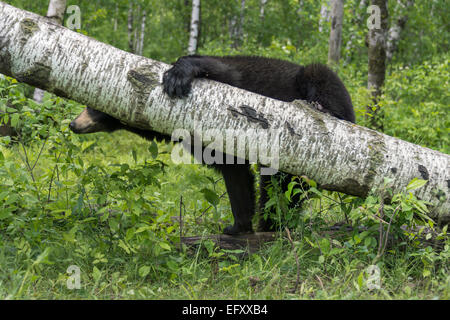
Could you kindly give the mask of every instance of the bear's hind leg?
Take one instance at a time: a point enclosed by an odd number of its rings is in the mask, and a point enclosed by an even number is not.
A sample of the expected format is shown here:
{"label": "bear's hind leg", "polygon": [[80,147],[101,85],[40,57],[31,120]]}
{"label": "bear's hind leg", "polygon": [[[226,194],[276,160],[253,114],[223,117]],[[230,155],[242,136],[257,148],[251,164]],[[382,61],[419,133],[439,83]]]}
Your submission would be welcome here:
{"label": "bear's hind leg", "polygon": [[[275,210],[271,208],[268,216],[266,219],[264,218],[265,208],[266,204],[269,199],[268,191],[267,190],[272,184],[272,176],[266,175],[260,175],[260,187],[259,210],[260,217],[259,218],[258,228],[257,231],[260,232],[271,232],[276,231],[283,227],[279,222],[283,223],[284,217],[280,217],[278,222],[273,218],[275,214]],[[279,190],[278,192],[282,192],[281,196],[284,197],[284,192],[288,190],[288,184],[292,181],[293,175],[280,172],[274,175],[274,177],[277,182]],[[289,210],[297,206],[301,205],[300,197],[301,193],[299,193],[291,197],[290,203],[284,203],[287,205],[282,207],[283,215],[286,214],[285,210]]]}
{"label": "bear's hind leg", "polygon": [[252,220],[255,210],[255,202],[254,177],[250,169],[250,164],[229,164],[227,165],[213,165],[216,169],[222,172],[230,202],[234,219],[234,225],[225,227],[223,232],[226,234],[233,235],[248,233],[253,233]]}
{"label": "bear's hind leg", "polygon": [[259,207],[259,219],[257,232],[262,232],[273,231],[275,223],[268,215],[267,219],[264,218],[265,208],[266,203],[269,199],[267,189],[270,185],[271,181],[271,175],[260,175],[260,183],[259,190],[260,188]]}

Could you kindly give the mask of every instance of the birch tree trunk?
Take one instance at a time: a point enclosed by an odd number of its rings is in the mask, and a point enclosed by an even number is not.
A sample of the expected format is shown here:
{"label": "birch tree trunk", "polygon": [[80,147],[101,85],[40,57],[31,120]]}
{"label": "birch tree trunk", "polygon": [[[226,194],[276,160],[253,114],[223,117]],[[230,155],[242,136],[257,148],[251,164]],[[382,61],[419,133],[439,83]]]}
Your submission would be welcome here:
{"label": "birch tree trunk", "polygon": [[[0,2],[0,73],[71,99],[111,115],[133,126],[170,135],[178,129],[183,129],[189,134],[198,136],[212,129],[216,137],[227,137],[219,144],[215,145],[214,149],[236,155],[240,152],[233,139],[244,136],[247,140],[245,157],[250,158],[249,153],[256,147],[266,146],[274,150],[271,158],[281,171],[297,175],[302,174],[314,179],[322,188],[364,197],[372,190],[380,190],[386,177],[396,182],[392,189],[394,193],[402,192],[414,177],[428,180],[427,185],[413,191],[416,196],[433,204],[432,217],[439,215],[448,217],[450,210],[450,156],[364,128],[317,111],[301,100],[289,103],[268,98],[217,82],[200,79],[194,81],[192,92],[186,99],[170,99],[163,91],[161,83],[163,73],[171,67],[163,63],[128,53],[80,34],[50,23],[42,17]],[[205,138],[201,143],[208,146],[214,138]],[[256,160],[263,165],[269,165],[263,157]]]}
{"label": "birch tree trunk", "polygon": [[320,33],[322,33],[324,29],[323,26],[325,23],[329,21],[330,17],[330,11],[329,7],[330,3],[330,0],[327,0],[323,2],[322,3],[320,11],[319,30]]}
{"label": "birch tree trunk", "polygon": [[341,47],[342,39],[343,13],[343,0],[332,0],[332,12],[331,16],[332,20],[329,42],[328,65],[339,65]]}
{"label": "birch tree trunk", "polygon": [[238,20],[238,16],[234,15],[231,20],[230,36],[233,41],[232,44],[232,48],[239,48],[243,40],[243,31],[244,19],[245,5],[246,1],[245,0],[241,0],[240,2],[239,19],[239,23]]}
{"label": "birch tree trunk", "polygon": [[397,0],[397,17],[395,22],[391,24],[391,26],[389,29],[387,37],[386,54],[387,62],[391,61],[396,50],[397,50],[398,42],[400,41],[401,33],[405,27],[408,19],[408,9],[415,4],[413,0],[406,0],[404,4],[402,0]]}
{"label": "birch tree trunk", "polygon": [[373,127],[376,128],[382,129],[382,125],[378,118],[379,118],[381,113],[377,104],[379,96],[382,94],[382,89],[385,80],[386,66],[386,39],[388,23],[388,19],[387,0],[371,0],[372,7],[376,6],[372,12],[375,24],[372,24],[368,34],[368,88],[372,94],[373,101],[377,107],[376,111],[372,111],[370,105],[367,110],[367,113],[371,115],[370,120]]}
{"label": "birch tree trunk", "polygon": [[51,20],[55,23],[61,25],[63,21],[65,11],[66,7],[66,0],[50,0],[48,9],[46,17]]}
{"label": "birch tree trunk", "polygon": [[134,53],[134,46],[133,29],[134,19],[133,4],[130,0],[129,7],[127,24],[128,30],[128,46],[129,52]]}
{"label": "birch tree trunk", "polygon": [[192,0],[192,12],[191,17],[190,34],[188,48],[188,54],[191,55],[196,53],[197,49],[199,31],[200,15],[200,0]]}
{"label": "birch tree trunk", "polygon": [[260,7],[260,17],[261,21],[264,21],[265,15],[265,8],[267,1],[268,0],[261,0]]}
{"label": "birch tree trunk", "polygon": [[267,2],[267,0],[261,0],[260,5],[260,25],[258,39],[259,43],[262,43],[265,37],[265,9]]}
{"label": "birch tree trunk", "polygon": [[[66,0],[50,0],[48,9],[46,17],[52,21],[53,23],[61,25],[63,23],[64,15],[66,7]],[[42,103],[45,91],[40,89],[41,88],[35,88],[33,95],[33,100],[39,103]]]}
{"label": "birch tree trunk", "polygon": [[144,9],[142,13],[141,24],[140,37],[137,54],[142,56],[143,54],[144,41],[145,35],[146,17],[146,10]]}
{"label": "birch tree trunk", "polygon": [[238,32],[237,34],[238,36],[237,38],[239,42],[239,45],[241,45],[243,41],[244,31],[243,32],[244,24],[245,12],[246,0],[241,0],[240,16]]}
{"label": "birch tree trunk", "polygon": [[[134,22],[133,25],[134,29],[133,34],[133,52],[136,54],[138,54],[139,48],[139,37],[138,33],[139,29],[138,23],[137,22],[135,26]],[[133,13],[133,23],[135,19],[135,16],[137,21],[139,20],[140,10],[140,6],[138,3],[136,11],[136,15],[134,11]]]}
{"label": "birch tree trunk", "polygon": [[118,20],[119,11],[118,8],[118,4],[116,1],[115,6],[115,14],[113,20],[113,31],[116,32],[117,32]]}
{"label": "birch tree trunk", "polygon": [[236,29],[237,19],[236,15],[233,15],[230,20],[229,27],[229,36],[232,41],[231,47],[233,47],[235,43],[236,33]]}

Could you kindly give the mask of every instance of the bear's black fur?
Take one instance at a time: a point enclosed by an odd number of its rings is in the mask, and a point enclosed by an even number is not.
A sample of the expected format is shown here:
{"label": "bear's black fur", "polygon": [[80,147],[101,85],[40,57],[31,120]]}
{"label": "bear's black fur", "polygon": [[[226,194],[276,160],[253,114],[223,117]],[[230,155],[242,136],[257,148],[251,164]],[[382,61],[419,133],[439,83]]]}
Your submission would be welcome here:
{"label": "bear's black fur", "polygon": [[[164,90],[171,98],[182,98],[189,94],[193,78],[206,78],[224,83],[272,98],[288,102],[298,99],[315,102],[319,111],[326,112],[340,119],[356,122],[351,99],[344,85],[335,73],[325,65],[315,64],[303,66],[280,60],[260,57],[233,56],[219,57],[193,55],[179,58],[174,64],[172,68],[165,72],[163,79]],[[223,174],[234,217],[234,225],[225,228],[224,233],[232,235],[253,232],[251,220],[255,212],[255,201],[254,178],[248,163],[240,164],[216,164],[212,166]],[[133,128],[104,113],[87,108],[80,116],[71,123],[70,127],[74,132],[83,133],[123,129],[136,133],[145,138],[151,140],[155,138],[159,141],[171,138],[153,131]],[[268,198],[266,189],[271,180],[269,176],[261,176],[260,187],[260,210],[262,211]],[[273,228],[272,222],[261,219],[259,226],[259,231],[267,231]],[[291,181],[291,175],[282,174],[282,189]],[[84,113],[88,121],[80,121]]]}

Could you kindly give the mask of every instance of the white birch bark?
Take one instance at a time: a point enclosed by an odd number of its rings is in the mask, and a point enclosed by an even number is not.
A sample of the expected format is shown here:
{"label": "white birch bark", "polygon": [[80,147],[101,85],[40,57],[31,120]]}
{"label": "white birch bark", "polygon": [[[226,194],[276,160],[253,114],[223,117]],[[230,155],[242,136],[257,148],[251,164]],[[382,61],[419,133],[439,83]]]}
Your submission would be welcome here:
{"label": "white birch bark", "polygon": [[236,15],[233,15],[230,20],[229,29],[229,35],[231,40],[233,40],[232,47],[235,43],[236,33],[236,29],[237,19]]}
{"label": "white birch bark", "polygon": [[[139,29],[139,24],[138,22],[135,26],[133,22],[134,31],[133,32],[133,48],[132,52],[136,54],[138,54],[139,50],[139,37],[138,33]],[[136,15],[137,21],[139,19],[140,11],[140,6],[138,3],[136,11]],[[134,23],[134,18],[135,12],[133,12],[133,21]]]}
{"label": "white birch bark", "polygon": [[241,0],[240,18],[240,22],[238,32],[238,37],[241,42],[243,38],[243,30],[244,24],[245,12],[246,0]]}
{"label": "white birch bark", "polygon": [[197,50],[198,37],[199,33],[200,13],[200,0],[192,0],[192,10],[191,19],[190,34],[188,46],[188,50],[187,50],[189,55],[195,54]]}
{"label": "white birch bark", "polygon": [[330,17],[330,0],[327,0],[323,2],[322,3],[320,11],[319,30],[320,33],[322,33],[324,29],[323,27],[325,23],[329,21]]}
{"label": "white birch bark", "polygon": [[[407,184],[415,177],[429,180],[425,186],[413,191],[416,196],[433,204],[432,218],[439,214],[448,218],[450,210],[449,192],[450,186],[450,156],[427,148],[421,147],[345,121],[340,120],[310,108],[307,103],[300,101],[288,103],[268,98],[217,82],[200,79],[194,81],[191,95],[185,99],[170,99],[163,91],[161,83],[163,73],[171,66],[147,58],[131,54],[62,27],[50,23],[41,17],[0,2],[0,72],[27,83],[37,86],[109,114],[133,126],[157,131],[169,135],[180,127],[192,133],[211,129],[224,136],[231,129],[247,133],[250,146],[257,144],[259,135],[268,134],[268,145],[272,146],[279,142],[279,170],[289,173],[305,175],[315,180],[324,189],[335,190],[358,196],[365,197],[371,189],[380,190],[386,177],[395,181],[392,191],[396,193],[404,191]],[[225,138],[225,145],[220,149],[238,153],[235,147],[230,149]],[[439,203],[437,195],[446,200]]]}
{"label": "white birch bark", "polygon": [[61,25],[63,21],[65,11],[66,7],[66,0],[50,0],[46,18],[47,17],[55,23]]}
{"label": "white birch bark", "polygon": [[341,47],[342,39],[343,13],[343,0],[332,0],[332,9],[331,20],[332,18],[330,34],[329,42],[328,65],[339,65]]}
{"label": "white birch bark", "polygon": [[117,32],[118,20],[118,14],[119,16],[118,8],[118,4],[116,1],[115,8],[115,15],[113,21],[113,31],[116,32]]}
{"label": "white birch bark", "polygon": [[138,51],[137,54],[139,55],[143,55],[144,40],[145,36],[146,17],[146,10],[144,9],[142,13],[141,26],[140,34],[140,38],[138,47]]}
{"label": "white birch bark", "polygon": [[134,53],[134,47],[133,28],[134,13],[133,10],[133,4],[130,0],[128,14],[127,26],[128,30],[128,48],[130,52]]}
{"label": "white birch bark", "polygon": [[397,44],[400,39],[400,35],[402,27],[401,27],[399,23],[394,23],[389,29],[387,38],[386,51],[386,57],[388,61],[392,60],[393,55],[397,47]]}
{"label": "white birch bark", "polygon": [[[235,14],[231,19],[230,33],[230,37],[233,41],[232,44],[232,48],[239,48],[243,40],[243,32],[244,18],[245,6],[246,2],[245,0],[241,0],[240,3],[239,17]],[[238,17],[239,19],[239,24],[238,21]]]}
{"label": "white birch bark", "polygon": [[265,17],[265,8],[267,1],[268,0],[261,0],[260,7],[260,19],[263,21]]}
{"label": "white birch bark", "polygon": [[[48,9],[46,17],[55,23],[61,25],[63,21],[65,11],[66,7],[66,0],[50,0]],[[39,103],[42,103],[45,91],[40,89],[41,88],[35,88],[33,95],[33,100]]]}
{"label": "white birch bark", "polygon": [[402,0],[397,0],[397,5],[396,9],[397,13],[396,12],[397,17],[395,22],[391,24],[391,26],[388,31],[387,37],[386,50],[386,57],[388,62],[392,60],[394,54],[397,49],[398,43],[400,40],[401,34],[407,22],[408,18],[408,9],[415,4],[413,0],[406,0],[404,4]]}

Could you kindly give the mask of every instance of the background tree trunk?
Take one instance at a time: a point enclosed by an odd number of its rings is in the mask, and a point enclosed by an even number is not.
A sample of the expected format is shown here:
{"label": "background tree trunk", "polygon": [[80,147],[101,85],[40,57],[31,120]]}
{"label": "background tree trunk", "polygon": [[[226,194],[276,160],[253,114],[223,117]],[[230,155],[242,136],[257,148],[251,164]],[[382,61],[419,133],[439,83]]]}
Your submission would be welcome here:
{"label": "background tree trunk", "polygon": [[331,16],[332,20],[330,34],[329,42],[328,65],[339,65],[341,47],[342,39],[343,13],[343,0],[332,0],[332,9]]}
{"label": "background tree trunk", "polygon": [[232,40],[232,44],[231,47],[235,49],[239,48],[242,43],[243,39],[243,31],[245,7],[246,2],[245,0],[241,0],[240,2],[239,17],[237,14],[232,17],[231,21],[230,32],[230,36]]}
{"label": "background tree trunk", "polygon": [[265,8],[267,1],[268,0],[261,0],[260,5],[260,18],[262,22],[264,21],[265,17]]}
{"label": "background tree trunk", "polygon": [[322,1],[322,3],[320,11],[319,30],[320,33],[322,33],[324,29],[324,24],[329,21],[330,17],[330,0],[324,0],[326,1]]}
{"label": "background tree trunk", "polygon": [[192,3],[192,12],[191,19],[190,34],[188,48],[188,54],[192,55],[196,53],[197,49],[198,39],[199,34],[200,14],[200,0],[193,0]]}
{"label": "background tree trunk", "polygon": [[[66,7],[66,0],[50,0],[48,9],[46,17],[51,20],[55,23],[60,25],[63,23],[64,15]],[[39,103],[42,103],[45,91],[38,88],[35,88],[33,95],[33,100]]]}
{"label": "background tree trunk", "polygon": [[386,39],[388,23],[388,17],[387,0],[371,0],[371,5],[377,6],[380,10],[380,27],[373,27],[369,29],[368,38],[368,88],[371,93],[376,109],[374,112],[371,106],[368,107],[367,112],[370,116],[370,122],[373,128],[382,130],[383,128],[381,118],[382,120],[382,115],[377,104],[379,97],[382,93],[382,89],[385,80],[386,66]]}
{"label": "background tree trunk", "polygon": [[50,0],[48,9],[46,17],[53,21],[53,23],[57,24],[62,25],[65,11],[66,7],[66,0]]}
{"label": "background tree trunk", "polygon": [[263,42],[264,41],[266,28],[265,27],[265,9],[267,2],[267,0],[261,0],[260,5],[260,15],[259,13],[260,19],[260,25],[259,38],[259,42]]}
{"label": "background tree trunk", "polygon": [[386,56],[388,64],[391,61],[396,50],[401,37],[401,33],[405,27],[408,20],[408,9],[414,5],[414,0],[408,0],[404,1],[400,0],[397,0],[396,15],[396,21],[392,23],[387,35]]}
{"label": "background tree trunk", "polygon": [[[288,103],[272,99],[220,83],[203,79],[194,81],[192,93],[185,99],[170,99],[163,91],[161,84],[162,74],[171,67],[163,63],[128,53],[80,34],[47,22],[43,17],[21,10],[0,2],[0,72],[32,85],[41,87],[63,97],[69,98],[113,116],[135,127],[154,130],[169,135],[181,128],[191,134],[200,134],[213,129],[217,136],[228,137],[230,133],[246,136],[248,149],[257,148],[264,144],[270,148],[279,147],[273,159],[278,160],[279,169],[284,172],[305,175],[314,180],[323,188],[363,197],[367,196],[369,192],[383,189],[385,177],[396,182],[392,187],[392,193],[402,192],[413,178],[429,180],[425,186],[412,191],[416,196],[434,205],[431,216],[450,216],[450,156],[439,152],[415,145],[333,117],[315,110],[303,101]],[[224,139],[224,145],[217,149],[232,154],[239,154],[233,140]],[[211,140],[204,139],[202,145],[208,145]]]}
{"label": "background tree trunk", "polygon": [[128,34],[128,47],[129,51],[136,54],[141,55],[143,54],[143,50],[145,34],[146,18],[146,9],[141,10],[141,5],[139,4],[134,9],[132,0],[131,2],[130,0],[129,5],[127,24]]}
{"label": "background tree trunk", "polygon": [[141,22],[140,35],[138,44],[136,52],[139,55],[143,55],[143,51],[145,35],[146,17],[146,12],[145,8],[142,12]]}
{"label": "background tree trunk", "polygon": [[116,1],[115,6],[115,14],[113,20],[113,31],[115,32],[117,31],[118,21],[119,11],[118,4]]}
{"label": "background tree trunk", "polygon": [[[138,4],[136,10],[136,12],[133,12],[133,52],[136,54],[138,54],[139,48],[139,21],[140,11],[141,9],[140,4]],[[137,21],[137,23],[134,23],[134,21]]]}
{"label": "background tree trunk", "polygon": [[128,29],[128,46],[129,52],[134,53],[134,40],[133,31],[134,17],[133,6],[133,2],[130,1],[129,6],[127,25]]}

